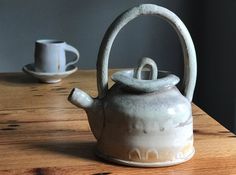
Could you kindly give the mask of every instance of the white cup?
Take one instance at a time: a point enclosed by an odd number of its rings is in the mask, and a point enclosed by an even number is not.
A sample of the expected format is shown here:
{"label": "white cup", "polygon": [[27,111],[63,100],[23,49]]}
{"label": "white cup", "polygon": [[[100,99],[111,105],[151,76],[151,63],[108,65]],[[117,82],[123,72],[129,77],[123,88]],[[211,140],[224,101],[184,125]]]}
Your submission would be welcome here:
{"label": "white cup", "polygon": [[[48,39],[43,39],[45,40],[37,40],[35,44],[35,51],[34,55],[35,61],[35,71],[38,72],[55,73],[60,72],[64,72],[68,66],[75,64],[79,59],[79,53],[77,49],[69,45],[64,41]],[[76,56],[74,60],[70,62],[66,63],[66,56],[65,52],[68,51],[74,53]]]}

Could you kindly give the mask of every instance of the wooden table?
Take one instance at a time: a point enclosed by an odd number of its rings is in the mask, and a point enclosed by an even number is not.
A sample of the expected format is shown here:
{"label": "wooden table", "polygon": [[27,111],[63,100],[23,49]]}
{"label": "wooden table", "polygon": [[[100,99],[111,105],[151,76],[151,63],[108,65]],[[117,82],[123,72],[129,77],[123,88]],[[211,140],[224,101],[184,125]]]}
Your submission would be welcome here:
{"label": "wooden table", "polygon": [[83,174],[87,175],[122,174],[144,175],[151,174],[173,174],[181,175],[185,174],[210,175],[217,174],[221,175],[236,174],[236,137],[195,105],[193,103],[194,126],[194,130],[196,154],[190,161],[176,166],[161,168],[136,168],[117,165],[102,161],[93,154],[94,147],[96,142],[90,131],[85,112],[81,109],[78,109],[67,101],[67,97],[73,87],[78,87],[86,91],[94,97],[97,93],[96,86],[95,71],[79,71],[57,84],[43,84],[34,79],[29,76],[22,73],[0,74],[0,175],[16,174],[17,175],[59,175],[73,174],[78,175]]}

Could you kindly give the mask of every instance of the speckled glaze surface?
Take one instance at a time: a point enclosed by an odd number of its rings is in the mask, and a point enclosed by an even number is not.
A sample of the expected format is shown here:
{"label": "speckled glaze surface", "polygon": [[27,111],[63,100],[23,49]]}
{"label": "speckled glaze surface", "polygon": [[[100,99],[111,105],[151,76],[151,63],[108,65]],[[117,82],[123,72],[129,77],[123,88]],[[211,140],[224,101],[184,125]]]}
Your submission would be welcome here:
{"label": "speckled glaze surface", "polygon": [[[97,81],[99,94],[97,98],[92,98],[80,89],[73,89],[68,99],[75,105],[84,109],[87,113],[90,126],[93,133],[97,140],[97,155],[107,160],[126,165],[144,167],[157,167],[175,165],[189,160],[194,155],[193,138],[193,130],[191,102],[196,80],[196,58],[194,46],[190,36],[185,26],[177,16],[165,8],[150,4],[144,4],[128,10],[121,15],[115,20],[106,33],[100,48],[97,65]],[[108,60],[112,44],[116,36],[123,26],[133,19],[141,15],[156,15],[168,21],[174,28],[178,34],[183,48],[185,64],[185,71],[184,80],[185,90],[183,96],[175,86],[179,82],[179,78],[165,71],[159,71],[154,61],[149,58],[143,58],[136,69],[117,72],[111,76],[116,83],[108,90]],[[144,71],[145,68],[149,69]]]}

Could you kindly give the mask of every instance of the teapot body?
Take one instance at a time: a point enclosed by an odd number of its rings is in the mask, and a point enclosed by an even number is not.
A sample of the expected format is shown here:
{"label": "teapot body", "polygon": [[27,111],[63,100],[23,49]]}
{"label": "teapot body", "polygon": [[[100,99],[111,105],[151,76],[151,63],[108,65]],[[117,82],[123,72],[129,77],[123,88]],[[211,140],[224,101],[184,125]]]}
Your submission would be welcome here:
{"label": "teapot body", "polygon": [[165,166],[177,164],[185,161],[191,158],[194,153],[193,142],[193,132],[192,117],[191,104],[179,91],[175,86],[164,88],[154,92],[148,93],[130,92],[121,84],[116,83],[108,92],[103,101],[104,121],[104,125],[102,133],[97,145],[97,154],[101,157],[124,164],[137,166],[140,164],[143,166]]}
{"label": "teapot body", "polygon": [[[192,157],[194,153],[193,140],[193,129],[191,103],[196,82],[197,70],[196,55],[194,46],[190,35],[186,27],[180,19],[172,12],[165,8],[152,4],[143,4],[126,11],[116,18],[105,33],[99,50],[97,62],[97,77],[98,97],[94,99],[79,89],[74,88],[68,98],[73,104],[83,109],[87,112],[90,125],[92,131],[97,140],[97,149],[96,154],[105,159],[118,163],[132,166],[149,167],[158,167],[178,164],[186,161]],[[182,95],[175,86],[179,80],[176,76],[169,74],[162,76],[158,76],[159,72],[153,60],[145,58],[141,61],[138,68],[133,71],[120,71],[113,74],[112,78],[115,83],[112,88],[108,89],[108,62],[112,46],[115,39],[120,30],[127,24],[135,18],[144,15],[150,15],[159,17],[169,23],[177,33],[183,50],[184,62],[184,74],[183,83],[184,91]],[[149,68],[151,73],[147,76],[142,75],[144,68]]]}

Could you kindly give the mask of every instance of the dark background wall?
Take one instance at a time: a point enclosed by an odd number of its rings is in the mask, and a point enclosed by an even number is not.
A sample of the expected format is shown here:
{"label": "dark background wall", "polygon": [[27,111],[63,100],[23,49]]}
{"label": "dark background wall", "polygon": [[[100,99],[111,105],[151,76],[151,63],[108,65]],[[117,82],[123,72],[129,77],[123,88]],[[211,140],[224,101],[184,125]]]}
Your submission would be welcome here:
{"label": "dark background wall", "polygon": [[[48,38],[61,39],[78,48],[81,54],[81,59],[78,64],[79,68],[84,69],[90,69],[95,68],[98,50],[104,34],[107,28],[118,15],[129,8],[142,3],[154,3],[164,6],[177,14],[187,25],[190,18],[188,4],[186,0],[135,0],[131,1],[123,0],[101,0],[97,1],[93,0],[49,0],[23,0],[19,1],[15,0],[0,0],[0,58],[1,62],[0,67],[0,72],[16,71],[20,71],[23,65],[33,62],[34,43],[36,39]],[[111,56],[110,67],[132,67],[136,66],[138,59],[144,56],[148,56],[156,60],[160,68],[171,70],[181,75],[182,67],[182,54],[176,33],[173,30],[167,23],[155,17],[141,17],[133,21],[122,30],[114,44]]]}
{"label": "dark background wall", "polygon": [[[79,69],[94,69],[96,64],[98,49],[104,34],[111,22],[122,12],[129,8],[142,3],[152,3],[166,7],[178,15],[188,28],[195,44],[198,61],[198,79],[195,93],[194,102],[223,124],[232,131],[236,132],[235,107],[235,83],[234,79],[235,71],[234,67],[236,55],[235,43],[236,39],[236,0],[214,0],[200,0],[196,1],[182,0],[134,0],[130,1],[126,0],[69,0],[39,0],[0,0],[0,72],[18,72],[26,64],[33,62],[34,44],[35,40],[50,38],[64,40],[78,49],[81,54],[81,58],[78,64]],[[181,48],[176,34],[170,26],[165,22],[155,17],[141,17],[133,21],[122,30],[115,41],[110,60],[110,67],[114,68],[129,67],[135,67],[139,59],[144,56],[147,56],[155,59],[160,69],[169,70],[182,77],[183,65]]]}
{"label": "dark background wall", "polygon": [[235,70],[236,61],[236,1],[232,0],[227,0],[223,1],[217,0],[213,2],[209,0],[205,1],[202,0],[198,9],[199,12],[197,17],[197,22],[192,25],[193,30],[195,27],[195,44],[198,54],[198,81],[194,99],[195,103],[205,110],[227,128],[236,133],[235,96],[235,91],[236,85],[235,81],[236,69]]}

